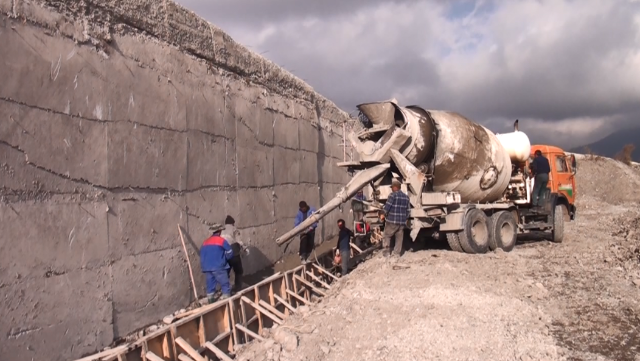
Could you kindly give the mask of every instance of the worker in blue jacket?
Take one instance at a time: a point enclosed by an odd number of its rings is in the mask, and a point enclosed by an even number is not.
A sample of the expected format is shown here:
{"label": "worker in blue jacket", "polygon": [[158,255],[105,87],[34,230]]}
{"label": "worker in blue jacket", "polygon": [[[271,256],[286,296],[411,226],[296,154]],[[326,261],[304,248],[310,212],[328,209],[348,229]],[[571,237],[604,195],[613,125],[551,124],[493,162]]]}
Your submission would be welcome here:
{"label": "worker in blue jacket", "polygon": [[[301,260],[301,264],[306,264],[310,255],[314,248],[315,244],[314,237],[315,239],[315,231],[317,227],[318,223],[314,222],[311,226],[303,231],[300,235],[300,244],[299,253]],[[315,212],[314,208],[309,206],[305,201],[299,201],[299,209],[295,218],[294,223],[295,228],[309,217]]]}
{"label": "worker in blue jacket", "polygon": [[206,277],[207,296],[211,304],[214,300],[214,295],[218,283],[220,284],[222,294],[220,300],[230,297],[231,289],[228,270],[229,268],[229,261],[233,256],[233,251],[229,243],[220,235],[225,226],[219,225],[211,228],[213,232],[212,236],[205,240],[200,250],[200,255],[201,269]]}

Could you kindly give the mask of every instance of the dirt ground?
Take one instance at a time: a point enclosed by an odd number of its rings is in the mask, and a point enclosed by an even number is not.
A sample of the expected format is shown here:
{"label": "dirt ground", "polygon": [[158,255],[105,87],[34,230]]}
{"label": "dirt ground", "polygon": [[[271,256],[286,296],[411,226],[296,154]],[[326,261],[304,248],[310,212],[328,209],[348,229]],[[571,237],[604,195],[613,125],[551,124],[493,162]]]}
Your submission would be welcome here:
{"label": "dirt ground", "polygon": [[409,252],[395,263],[376,255],[333,285],[327,297],[288,319],[285,325],[271,331],[272,338],[245,346],[238,354],[239,360],[480,360],[601,360],[640,361],[640,213],[640,171],[609,160],[580,159],[578,178],[579,208],[577,220],[567,225],[565,239],[561,245],[544,241],[544,235],[536,234],[521,238],[517,247],[511,253],[498,252],[481,255],[468,255],[437,249]]}

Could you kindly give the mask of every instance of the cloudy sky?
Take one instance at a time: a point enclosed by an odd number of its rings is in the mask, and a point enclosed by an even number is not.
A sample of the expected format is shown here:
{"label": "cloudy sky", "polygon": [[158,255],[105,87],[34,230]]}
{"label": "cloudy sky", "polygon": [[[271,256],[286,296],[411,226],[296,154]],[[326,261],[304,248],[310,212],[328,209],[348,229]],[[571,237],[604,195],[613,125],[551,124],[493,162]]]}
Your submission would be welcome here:
{"label": "cloudy sky", "polygon": [[521,129],[527,131],[534,142],[554,143],[566,147],[583,145],[621,128],[640,125],[640,0],[520,0],[516,1],[338,0],[176,0],[223,29],[239,42],[279,64],[301,78],[346,111],[354,111],[357,104],[396,97],[401,105],[417,104],[429,109],[454,110],[497,131],[508,131],[516,117],[520,119]]}

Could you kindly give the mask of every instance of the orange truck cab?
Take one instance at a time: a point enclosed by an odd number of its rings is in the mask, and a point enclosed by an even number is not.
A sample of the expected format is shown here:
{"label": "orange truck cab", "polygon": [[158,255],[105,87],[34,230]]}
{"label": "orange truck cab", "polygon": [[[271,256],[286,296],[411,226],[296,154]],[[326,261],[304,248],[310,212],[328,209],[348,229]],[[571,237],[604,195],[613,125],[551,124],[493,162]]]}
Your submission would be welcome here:
{"label": "orange truck cab", "polygon": [[564,206],[565,216],[565,220],[574,220],[576,213],[575,198],[576,200],[576,182],[575,177],[577,170],[577,165],[575,156],[566,154],[561,148],[547,145],[532,145],[531,150],[530,161],[533,159],[535,151],[540,150],[543,156],[549,160],[551,171],[549,175],[549,182],[547,186],[550,191],[551,199],[555,199],[555,205],[559,204]]}

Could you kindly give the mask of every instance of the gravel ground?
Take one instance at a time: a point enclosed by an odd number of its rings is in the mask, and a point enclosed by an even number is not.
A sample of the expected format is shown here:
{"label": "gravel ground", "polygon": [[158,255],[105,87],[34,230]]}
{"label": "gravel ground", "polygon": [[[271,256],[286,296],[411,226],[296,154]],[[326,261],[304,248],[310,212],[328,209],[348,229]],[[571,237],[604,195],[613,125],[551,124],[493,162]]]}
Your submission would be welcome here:
{"label": "gravel ground", "polygon": [[517,247],[510,253],[499,252],[482,255],[469,255],[434,249],[407,253],[398,261],[388,261],[377,255],[334,284],[327,297],[287,320],[285,325],[271,331],[271,338],[264,342],[247,345],[238,355],[239,360],[499,360],[605,360],[638,361],[640,352],[640,209],[639,205],[640,171],[609,160],[580,159],[578,212],[578,220],[567,225],[564,244],[554,244],[544,240],[544,235],[531,235],[521,238]]}

